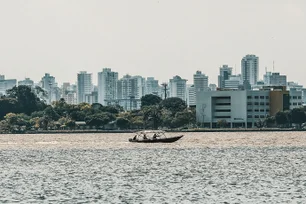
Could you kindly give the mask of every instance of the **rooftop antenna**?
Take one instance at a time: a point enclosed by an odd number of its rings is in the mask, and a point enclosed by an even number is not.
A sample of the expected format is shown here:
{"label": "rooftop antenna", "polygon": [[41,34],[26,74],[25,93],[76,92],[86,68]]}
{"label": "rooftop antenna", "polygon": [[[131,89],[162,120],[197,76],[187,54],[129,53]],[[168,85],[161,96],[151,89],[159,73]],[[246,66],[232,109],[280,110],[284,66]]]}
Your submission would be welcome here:
{"label": "rooftop antenna", "polygon": [[267,65],[265,68],[266,73],[267,75]]}
{"label": "rooftop antenna", "polygon": [[275,64],[273,59],[273,73],[275,70]]}

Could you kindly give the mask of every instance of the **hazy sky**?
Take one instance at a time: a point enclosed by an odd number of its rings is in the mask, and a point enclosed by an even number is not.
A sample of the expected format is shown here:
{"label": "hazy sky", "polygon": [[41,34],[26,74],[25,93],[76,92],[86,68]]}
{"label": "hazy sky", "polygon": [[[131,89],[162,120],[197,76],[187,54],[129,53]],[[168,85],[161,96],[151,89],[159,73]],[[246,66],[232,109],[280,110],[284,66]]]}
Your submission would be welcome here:
{"label": "hazy sky", "polygon": [[272,71],[273,59],[275,63],[275,71],[286,74],[289,81],[296,81],[306,86],[306,70],[306,0],[300,0],[0,0],[0,74],[4,74],[8,78],[17,78],[18,80],[29,77],[37,82],[47,72],[54,76],[59,83],[66,81],[75,82],[77,72],[84,70],[93,73],[94,82],[97,82],[97,72],[101,71],[103,67],[109,67],[118,72],[120,76],[128,73],[132,75],[153,76],[162,81],[167,81],[175,75],[188,79],[188,83],[192,83],[193,74],[199,70],[208,75],[210,83],[217,83],[218,68],[223,64],[227,64],[235,68],[239,74],[241,59],[245,54],[254,54],[259,56],[260,78],[265,71],[265,67]]}

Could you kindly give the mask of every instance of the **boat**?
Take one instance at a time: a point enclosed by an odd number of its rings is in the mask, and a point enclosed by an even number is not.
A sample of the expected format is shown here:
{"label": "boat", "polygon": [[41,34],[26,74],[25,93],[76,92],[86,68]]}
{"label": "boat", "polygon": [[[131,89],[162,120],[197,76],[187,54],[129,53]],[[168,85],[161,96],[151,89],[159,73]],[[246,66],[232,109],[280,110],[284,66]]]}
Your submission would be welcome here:
{"label": "boat", "polygon": [[144,143],[171,143],[176,141],[182,138],[183,136],[183,135],[168,137],[166,136],[165,131],[159,130],[148,130],[144,131],[140,131],[136,132],[134,137],[129,139],[129,142]]}

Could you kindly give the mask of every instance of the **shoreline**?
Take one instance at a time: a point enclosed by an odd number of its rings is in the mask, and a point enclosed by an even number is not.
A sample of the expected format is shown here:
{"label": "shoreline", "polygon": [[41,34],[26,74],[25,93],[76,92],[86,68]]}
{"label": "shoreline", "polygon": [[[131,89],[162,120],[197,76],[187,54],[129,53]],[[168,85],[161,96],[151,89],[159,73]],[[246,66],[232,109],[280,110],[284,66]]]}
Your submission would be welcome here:
{"label": "shoreline", "polygon": [[[172,133],[179,132],[184,132],[188,133],[188,132],[192,133],[201,132],[289,132],[287,131],[294,132],[301,132],[306,131],[306,129],[283,128],[255,128],[241,129],[243,128],[235,129],[230,129],[232,128],[226,129],[219,129],[221,128],[215,129],[204,129],[200,128],[202,129],[190,129],[170,130],[163,130],[166,132],[174,132]],[[99,130],[95,129],[93,130],[37,130],[33,131],[15,132],[0,132],[0,135],[7,134],[80,134],[99,133],[116,133],[114,134],[121,133],[133,133],[142,130]]]}

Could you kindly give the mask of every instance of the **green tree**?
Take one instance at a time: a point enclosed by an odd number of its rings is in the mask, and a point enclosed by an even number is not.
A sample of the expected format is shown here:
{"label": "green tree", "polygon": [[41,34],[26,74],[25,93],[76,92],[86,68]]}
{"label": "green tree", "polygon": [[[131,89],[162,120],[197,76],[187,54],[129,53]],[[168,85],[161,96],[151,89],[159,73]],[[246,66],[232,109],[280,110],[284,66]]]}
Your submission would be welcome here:
{"label": "green tree", "polygon": [[161,108],[157,105],[153,105],[149,106],[144,106],[142,110],[144,119],[149,128],[157,129],[161,123],[162,122],[161,117]]}
{"label": "green tree", "polygon": [[163,100],[160,97],[152,94],[148,94],[144,96],[141,99],[141,107],[148,106],[157,105]]}
{"label": "green tree", "polygon": [[278,111],[280,112],[277,112],[275,116],[275,120],[277,124],[278,125],[282,126],[282,127],[287,124],[289,124],[288,118],[286,113],[284,112]]}
{"label": "green tree", "polygon": [[115,116],[113,114],[107,113],[99,113],[97,114],[91,115],[86,117],[85,120],[86,124],[92,127],[93,126],[97,127],[104,126],[115,119]]}
{"label": "green tree", "polygon": [[177,112],[181,112],[185,110],[187,107],[186,103],[182,99],[175,97],[171,97],[173,98],[168,98],[162,101],[161,104],[162,107],[170,111],[171,111],[172,116],[174,116]]}
{"label": "green tree", "polygon": [[118,119],[117,117],[116,124],[120,129],[127,129],[129,127],[130,123],[130,121],[128,119],[119,117]]}
{"label": "green tree", "polygon": [[18,108],[17,112],[20,113],[24,113],[28,115],[30,115],[32,112],[40,110],[45,107],[43,102],[33,93],[30,87],[26,86],[20,86],[16,87],[16,86],[11,89],[7,90],[8,99],[9,98],[13,98],[17,99],[18,103]]}
{"label": "green tree", "polygon": [[303,108],[296,108],[292,110],[291,113],[291,117],[292,123],[293,123],[297,124],[300,129],[302,123],[306,122],[306,116]]}
{"label": "green tree", "polygon": [[18,109],[18,103],[17,99],[13,98],[1,98],[0,101],[0,120],[3,119],[6,114],[11,113],[16,113]]}
{"label": "green tree", "polygon": [[49,118],[50,119],[56,121],[60,118],[60,115],[56,112],[55,111],[52,106],[48,106],[44,111],[44,116]]}
{"label": "green tree", "polygon": [[218,120],[217,122],[217,126],[221,128],[226,128],[228,124],[228,122],[226,120],[222,119],[223,120]]}

